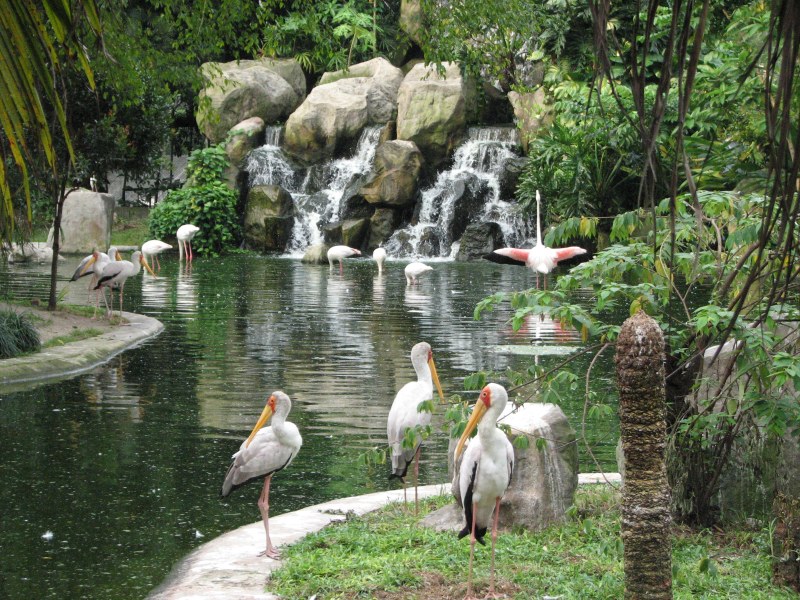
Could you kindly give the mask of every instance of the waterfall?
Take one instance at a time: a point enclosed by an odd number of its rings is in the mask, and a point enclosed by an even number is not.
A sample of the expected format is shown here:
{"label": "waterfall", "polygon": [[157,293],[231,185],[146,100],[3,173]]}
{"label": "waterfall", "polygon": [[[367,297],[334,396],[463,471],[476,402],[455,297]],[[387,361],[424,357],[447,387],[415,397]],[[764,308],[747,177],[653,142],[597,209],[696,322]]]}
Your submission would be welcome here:
{"label": "waterfall", "polygon": [[342,196],[352,182],[370,171],[383,126],[369,126],[362,131],[352,156],[334,159],[305,169],[291,162],[281,150],[280,145],[282,130],[267,137],[265,145],[252,151],[248,158],[246,168],[250,174],[250,185],[280,185],[292,195],[295,205],[295,219],[291,239],[284,252],[290,255],[302,255],[308,247],[323,240],[322,226],[339,221]]}
{"label": "waterfall", "polygon": [[467,219],[474,221],[492,221],[498,223],[508,245],[520,245],[530,236],[530,225],[511,203],[501,197],[500,179],[508,160],[518,157],[518,134],[514,127],[470,127],[466,141],[455,152],[451,169],[440,172],[434,184],[421,192],[421,206],[415,223],[395,232],[385,245],[388,253],[393,256],[453,257],[457,250],[457,241],[467,224]]}
{"label": "waterfall", "polygon": [[[453,257],[457,249],[457,242],[470,221],[491,221],[499,224],[503,232],[507,245],[520,245],[529,239],[530,225],[509,201],[501,197],[500,179],[508,160],[519,156],[518,131],[512,127],[470,127],[467,139],[455,152],[452,166],[439,174],[434,184],[421,192],[421,202],[413,224],[395,232],[385,245],[391,256],[398,257]],[[294,163],[281,149],[283,128],[267,127],[265,144],[250,153],[245,168],[249,173],[250,185],[280,185],[292,195],[295,205],[295,218],[291,238],[285,250],[288,255],[302,255],[309,246],[323,241],[323,227],[339,221],[345,192],[371,171],[382,127],[372,126],[364,129],[351,156],[334,159],[306,168]]]}

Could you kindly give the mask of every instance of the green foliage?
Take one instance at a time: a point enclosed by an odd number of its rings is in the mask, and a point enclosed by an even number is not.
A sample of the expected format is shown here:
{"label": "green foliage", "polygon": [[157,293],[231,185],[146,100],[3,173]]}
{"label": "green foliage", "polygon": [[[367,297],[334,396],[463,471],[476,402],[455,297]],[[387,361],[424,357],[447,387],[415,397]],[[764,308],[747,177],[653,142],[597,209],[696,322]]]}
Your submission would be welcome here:
{"label": "green foliage", "polygon": [[191,223],[201,229],[191,243],[197,254],[215,256],[238,244],[240,237],[240,229],[236,208],[237,196],[221,179],[227,163],[222,145],[209,148],[195,151],[190,155],[187,171],[189,186],[179,190],[170,191],[165,198],[150,211],[149,220],[150,234],[157,239],[172,239],[180,225]]}
{"label": "green foliage", "polygon": [[351,64],[375,57],[379,49],[393,51],[395,42],[391,35],[385,35],[395,28],[396,11],[387,3],[374,4],[365,0],[306,2],[297,0],[293,2],[286,2],[285,10],[277,11],[272,6],[264,5],[259,12],[261,36],[259,53],[267,56],[296,58],[306,72],[315,73],[345,69]]}
{"label": "green foliage", "polygon": [[[447,597],[463,592],[470,545],[451,532],[437,532],[420,524],[420,517],[453,502],[451,495],[422,499],[419,516],[403,508],[402,504],[391,504],[380,510],[333,524],[287,547],[285,560],[270,578],[268,591],[286,598],[372,598],[384,593],[401,597]],[[566,522],[537,532],[517,530],[499,532],[496,551],[497,588],[513,597],[561,596],[566,599],[596,599],[621,598],[624,594],[623,546],[620,537],[620,495],[611,485],[580,486]],[[731,531],[722,535],[706,531],[695,533],[678,531],[673,538],[674,594],[676,599],[747,598],[766,600],[796,597],[792,591],[771,585],[770,552],[765,531]],[[477,547],[475,571],[476,592],[481,596],[488,585],[490,548]]]}
{"label": "green foliage", "polygon": [[0,310],[0,359],[10,358],[39,350],[41,346],[39,335],[28,315],[18,313],[12,310]]}

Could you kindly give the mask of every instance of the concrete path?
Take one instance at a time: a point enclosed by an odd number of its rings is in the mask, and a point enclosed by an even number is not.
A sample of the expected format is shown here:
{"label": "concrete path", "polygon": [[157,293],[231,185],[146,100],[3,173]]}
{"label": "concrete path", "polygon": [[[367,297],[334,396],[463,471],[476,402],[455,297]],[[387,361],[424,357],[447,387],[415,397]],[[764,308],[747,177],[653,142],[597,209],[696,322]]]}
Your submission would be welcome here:
{"label": "concrete path", "polygon": [[69,377],[92,369],[106,362],[121,352],[135,346],[159,333],[163,328],[163,324],[156,319],[135,313],[123,312],[122,317],[129,322],[107,333],[56,347],[47,348],[35,354],[0,361],[0,385],[3,391],[7,393]]}
{"label": "concrete path", "polygon": [[[260,521],[227,533],[197,548],[174,569],[165,582],[148,596],[148,600],[277,600],[277,596],[263,591],[272,571],[280,567],[282,562],[256,556],[266,543],[263,525]],[[270,532],[273,543],[278,546],[294,542],[308,534],[318,531],[330,523],[344,520],[347,511],[361,515],[379,508],[391,502],[402,501],[404,491],[397,489],[326,502],[274,517],[270,519]],[[599,474],[579,474],[579,484],[598,483],[620,483],[619,473]],[[450,492],[450,483],[423,486],[418,489],[421,498]]]}

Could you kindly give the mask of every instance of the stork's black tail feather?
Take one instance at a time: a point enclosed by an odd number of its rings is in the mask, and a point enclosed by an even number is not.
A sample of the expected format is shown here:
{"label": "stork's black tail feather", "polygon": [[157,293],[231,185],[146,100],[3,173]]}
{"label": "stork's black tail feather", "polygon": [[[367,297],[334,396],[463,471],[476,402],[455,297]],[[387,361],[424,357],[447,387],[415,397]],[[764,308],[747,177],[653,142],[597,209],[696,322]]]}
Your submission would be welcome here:
{"label": "stork's black tail feather", "polygon": [[[466,524],[463,529],[458,533],[458,540],[466,536],[470,535],[473,518],[473,489],[477,467],[477,462],[476,462],[470,475],[470,479],[465,496],[463,499],[463,507]],[[480,544],[485,545],[484,537],[487,531],[487,527],[481,527],[476,525],[475,535],[476,539]]]}
{"label": "stork's black tail feather", "polygon": [[[486,544],[484,537],[487,532],[488,528],[484,527],[476,527],[476,531],[475,533],[476,539],[480,544],[485,546]],[[458,533],[458,539],[462,539],[462,538],[470,535],[470,530],[468,526],[466,526]]]}

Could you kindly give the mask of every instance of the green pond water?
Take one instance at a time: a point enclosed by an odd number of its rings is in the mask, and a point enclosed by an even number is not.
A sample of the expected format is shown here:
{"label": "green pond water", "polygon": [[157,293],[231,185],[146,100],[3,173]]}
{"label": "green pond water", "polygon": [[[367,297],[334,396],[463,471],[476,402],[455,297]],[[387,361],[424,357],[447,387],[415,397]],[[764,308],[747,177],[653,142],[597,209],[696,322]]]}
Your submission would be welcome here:
{"label": "green pond water", "polygon": [[[161,335],[116,357],[98,369],[55,383],[15,392],[0,391],[0,598],[19,599],[74,598],[122,600],[144,598],[190,550],[220,534],[258,519],[258,485],[249,485],[221,501],[219,490],[231,456],[251,428],[271,391],[283,388],[293,399],[292,421],[300,427],[305,443],[294,463],[273,479],[270,508],[273,515],[336,498],[397,487],[387,479],[388,467],[364,467],[359,459],[367,449],[386,444],[386,418],[395,393],[413,374],[408,352],[418,340],[431,343],[445,393],[460,392],[464,378],[476,370],[522,369],[535,359],[546,365],[563,360],[564,347],[577,346],[576,338],[548,321],[534,321],[515,333],[508,322],[509,311],[497,311],[476,322],[472,313],[477,302],[495,291],[525,289],[534,283],[526,269],[483,263],[430,262],[434,269],[417,287],[406,287],[402,262],[390,262],[381,278],[371,260],[347,261],[343,276],[325,266],[306,265],[295,259],[237,256],[217,260],[200,258],[189,267],[164,257],[159,279],[141,275],[125,284],[125,309],[156,317],[166,325]],[[49,266],[0,266],[0,297],[46,298]],[[438,426],[422,452],[421,484],[447,480],[447,438]],[[588,433],[602,468],[615,472],[616,417],[604,425],[593,424]],[[80,257],[70,257],[61,267],[66,302],[87,303],[87,282],[66,283]],[[583,404],[582,389],[561,405],[578,431]],[[595,368],[612,382],[612,355]],[[598,470],[581,448],[582,471]]]}

